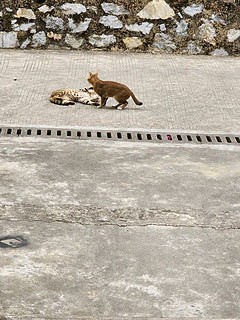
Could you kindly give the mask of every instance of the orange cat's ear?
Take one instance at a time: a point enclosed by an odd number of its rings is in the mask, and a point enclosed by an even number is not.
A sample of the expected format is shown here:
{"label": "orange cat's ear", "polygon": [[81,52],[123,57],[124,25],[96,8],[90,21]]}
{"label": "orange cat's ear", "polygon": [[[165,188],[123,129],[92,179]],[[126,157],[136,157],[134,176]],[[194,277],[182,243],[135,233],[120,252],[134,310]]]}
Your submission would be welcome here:
{"label": "orange cat's ear", "polygon": [[98,76],[98,71],[96,74],[97,78]]}
{"label": "orange cat's ear", "polygon": [[89,72],[90,77],[93,75],[91,74],[93,73]]}

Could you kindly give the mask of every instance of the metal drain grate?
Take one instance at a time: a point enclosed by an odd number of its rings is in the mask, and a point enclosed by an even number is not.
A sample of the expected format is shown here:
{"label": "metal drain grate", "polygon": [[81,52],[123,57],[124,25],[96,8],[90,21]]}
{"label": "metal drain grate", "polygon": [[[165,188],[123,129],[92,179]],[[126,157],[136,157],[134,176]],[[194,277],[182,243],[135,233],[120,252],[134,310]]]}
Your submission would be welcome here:
{"label": "metal drain grate", "polygon": [[29,126],[29,127],[13,125],[9,126],[4,125],[0,127],[0,137],[31,137],[54,138],[68,139],[87,140],[107,140],[137,142],[164,143],[180,143],[203,144],[225,144],[229,145],[231,144],[240,145],[240,134],[219,133],[187,132],[180,132],[163,130],[125,129],[117,129],[113,128],[109,129],[103,128],[95,128],[77,127],[71,128],[63,127]]}

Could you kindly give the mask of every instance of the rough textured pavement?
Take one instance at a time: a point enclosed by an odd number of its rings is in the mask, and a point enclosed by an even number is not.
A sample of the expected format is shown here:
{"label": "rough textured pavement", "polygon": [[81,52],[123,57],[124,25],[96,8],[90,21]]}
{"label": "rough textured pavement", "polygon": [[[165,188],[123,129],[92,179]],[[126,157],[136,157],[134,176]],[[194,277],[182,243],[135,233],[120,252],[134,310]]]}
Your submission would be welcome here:
{"label": "rough textured pavement", "polygon": [[[144,320],[239,319],[240,271],[240,203],[239,198],[240,148],[238,143],[214,144],[194,144],[174,141],[157,143],[112,141],[76,140],[14,136],[0,135],[0,314],[11,320],[110,320],[135,319]],[[126,128],[193,130],[197,133],[219,131],[239,134],[240,102],[239,82],[240,66],[239,59],[231,58],[168,56],[144,54],[124,54],[93,52],[72,52],[0,50],[0,85],[1,91],[0,124],[30,125],[67,127],[80,126]],[[87,85],[86,78],[89,71],[99,71],[101,78],[114,80],[128,84],[144,104],[140,109],[131,102],[126,110],[99,109],[78,104],[66,108],[51,104],[48,99],[52,90],[63,87],[82,87]]]}
{"label": "rough textured pavement", "polygon": [[217,231],[213,229],[161,227],[156,226],[119,228],[118,226],[83,226],[76,224],[4,221],[4,231],[10,234],[20,233],[29,239],[29,245],[15,250],[1,249],[1,310],[14,318],[20,314],[22,319],[82,319],[142,319],[206,319],[238,319],[240,311],[239,300],[239,245],[240,237],[239,230]]}
{"label": "rough textured pavement", "polygon": [[170,146],[144,143],[108,142],[50,140],[28,138],[2,138],[0,154],[1,174],[1,216],[5,218],[50,221],[60,220],[90,224],[100,220],[104,223],[131,224],[135,225],[144,224],[177,225],[193,226],[198,225],[216,228],[240,227],[239,215],[240,203],[238,196],[240,192],[240,184],[239,180],[240,170],[240,148],[236,146],[214,146],[206,148],[202,146],[197,147],[185,145]]}
{"label": "rough textured pavement", "polygon": [[28,138],[2,138],[0,158],[1,194],[1,213],[0,236],[21,236],[28,241],[28,245],[18,248],[0,248],[1,257],[0,264],[0,311],[11,319],[143,319],[237,319],[240,313],[239,298],[239,270],[240,264],[239,243],[240,239],[239,226],[239,162],[240,150],[238,146],[199,146],[134,143],[117,142],[71,141],[64,140]]}
{"label": "rough textured pavement", "polygon": [[[36,124],[53,125],[114,127],[174,129],[211,131],[240,132],[240,92],[239,88],[240,78],[240,59],[228,57],[219,58],[209,57],[174,56],[168,55],[109,53],[98,52],[32,51],[0,50],[0,77],[1,97],[0,120],[1,124]],[[87,80],[88,72],[99,72],[99,77],[105,80],[112,80],[121,82],[129,86],[143,103],[142,107],[136,106],[130,98],[129,105],[124,111],[107,108],[100,110],[95,107],[78,104],[67,107],[62,107],[50,103],[48,99],[52,91],[61,88],[80,88],[88,86]],[[108,106],[115,105],[114,100],[109,100]]]}

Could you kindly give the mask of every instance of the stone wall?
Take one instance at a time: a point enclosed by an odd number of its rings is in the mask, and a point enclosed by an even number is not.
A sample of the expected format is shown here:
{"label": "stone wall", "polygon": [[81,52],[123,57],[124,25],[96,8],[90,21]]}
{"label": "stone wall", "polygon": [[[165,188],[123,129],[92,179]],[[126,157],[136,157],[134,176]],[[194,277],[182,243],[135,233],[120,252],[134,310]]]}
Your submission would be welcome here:
{"label": "stone wall", "polygon": [[240,55],[240,7],[239,0],[137,0],[133,1],[115,0],[64,0],[2,0],[0,10],[0,48],[43,49],[75,49],[88,50],[94,49],[118,51],[122,50],[141,51],[155,51],[167,53],[198,54],[225,55]]}

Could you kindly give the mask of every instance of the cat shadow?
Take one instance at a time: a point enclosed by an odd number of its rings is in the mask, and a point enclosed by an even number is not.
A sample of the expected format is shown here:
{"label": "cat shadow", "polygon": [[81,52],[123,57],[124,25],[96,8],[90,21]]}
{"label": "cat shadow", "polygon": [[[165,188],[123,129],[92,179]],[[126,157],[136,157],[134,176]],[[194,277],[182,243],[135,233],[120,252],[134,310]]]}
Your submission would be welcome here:
{"label": "cat shadow", "polygon": [[[117,109],[116,104],[118,103],[114,98],[110,97],[111,98],[108,98],[107,104],[101,109],[109,110],[113,110],[122,111],[121,109]],[[130,110],[128,111],[133,110],[141,111],[139,110],[144,109],[142,106],[136,106],[133,101],[132,102],[130,98],[130,101],[129,101],[127,106],[123,110],[125,111]],[[97,108],[100,109],[102,108]]]}
{"label": "cat shadow", "polygon": [[126,108],[122,109],[118,109],[114,106],[107,105],[102,108],[99,108],[95,106],[93,106],[97,109],[109,110],[122,111],[130,111],[134,110],[139,111],[144,111],[145,108],[141,106],[142,107],[136,107],[126,106]]}

